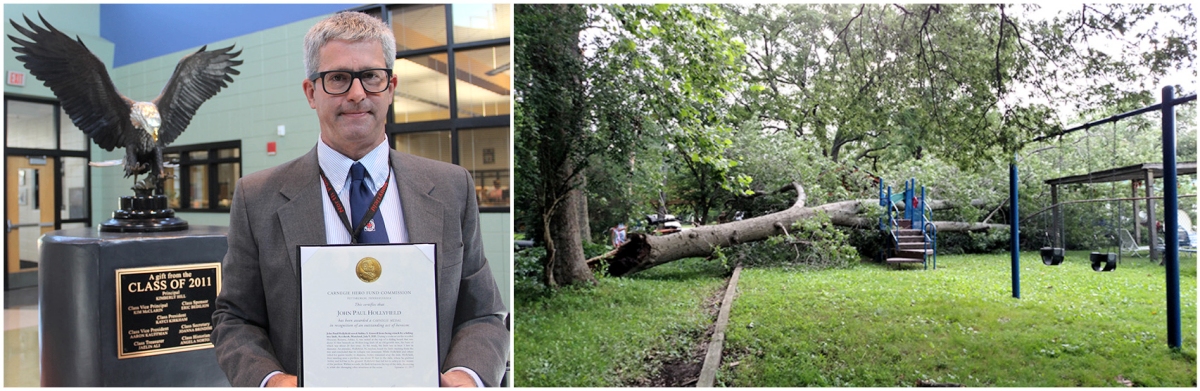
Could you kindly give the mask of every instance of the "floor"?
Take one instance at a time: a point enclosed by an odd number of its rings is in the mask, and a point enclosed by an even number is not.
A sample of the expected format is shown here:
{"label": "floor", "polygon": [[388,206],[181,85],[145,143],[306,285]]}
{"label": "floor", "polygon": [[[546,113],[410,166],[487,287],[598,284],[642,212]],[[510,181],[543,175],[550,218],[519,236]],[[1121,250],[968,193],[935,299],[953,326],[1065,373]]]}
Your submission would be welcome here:
{"label": "floor", "polygon": [[37,286],[4,291],[4,387],[38,387],[40,383],[39,370],[38,327],[38,299]]}

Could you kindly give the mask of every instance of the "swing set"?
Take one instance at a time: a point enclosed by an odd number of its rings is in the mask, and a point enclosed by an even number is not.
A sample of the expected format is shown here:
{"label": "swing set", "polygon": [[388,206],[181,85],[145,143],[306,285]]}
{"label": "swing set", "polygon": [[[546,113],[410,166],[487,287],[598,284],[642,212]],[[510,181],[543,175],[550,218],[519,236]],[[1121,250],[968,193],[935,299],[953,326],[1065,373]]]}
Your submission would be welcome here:
{"label": "swing set", "polygon": [[[1117,203],[1115,223],[1108,224],[1110,238],[1119,238],[1125,228],[1120,225],[1127,217],[1132,217],[1135,222],[1130,239],[1135,247],[1140,236],[1140,225],[1137,221],[1139,204],[1144,202],[1149,230],[1150,243],[1159,243],[1158,232],[1153,229],[1158,221],[1155,215],[1155,200],[1161,200],[1165,197],[1153,195],[1155,180],[1164,177],[1165,170],[1162,163],[1144,163],[1089,173],[1088,174],[1049,179],[1043,182],[1051,187],[1051,205],[1033,214],[1023,217],[1023,221],[1029,221],[1034,217],[1049,211],[1053,217],[1048,232],[1050,245],[1041,249],[1044,264],[1055,265],[1061,263],[1061,254],[1064,247],[1065,230],[1062,206],[1083,203]],[[1059,186],[1078,184],[1115,183],[1124,181],[1134,182],[1130,197],[1089,199],[1059,202]],[[1196,162],[1177,162],[1176,167],[1177,175],[1196,175]],[[1151,245],[1146,247],[1150,254],[1150,259],[1159,259],[1159,246]],[[1132,212],[1126,215],[1123,211],[1122,204],[1132,205]],[[1139,197],[1136,193],[1139,188],[1144,188],[1145,195]],[[1196,197],[1195,194],[1179,195],[1178,198]],[[1142,181],[1143,185],[1137,185],[1137,181]],[[1051,259],[1047,259],[1048,253]]]}
{"label": "swing set", "polygon": [[[1137,197],[1117,199],[1085,200],[1080,202],[1101,202],[1146,200],[1151,232],[1152,244],[1155,238],[1153,211],[1153,199],[1161,198],[1164,203],[1165,248],[1163,252],[1163,263],[1166,269],[1167,331],[1169,348],[1181,349],[1182,341],[1180,311],[1178,217],[1178,184],[1177,179],[1179,174],[1195,174],[1195,162],[1176,164],[1176,143],[1175,106],[1195,101],[1197,95],[1191,94],[1176,99],[1174,86],[1167,86],[1162,89],[1162,99],[1160,103],[1084,124],[1053,134],[1035,138],[1033,143],[1062,136],[1075,131],[1084,130],[1111,122],[1153,111],[1161,111],[1163,162],[1155,166],[1151,163],[1088,173],[1081,176],[1058,178],[1047,181],[1051,186],[1051,209],[1055,209],[1054,240],[1053,245],[1041,249],[1040,254],[1047,265],[1061,265],[1063,253],[1062,241],[1061,206],[1057,199],[1057,186],[1074,183],[1114,182],[1128,180],[1130,175],[1145,177],[1146,197]],[[1015,157],[1010,166],[1010,202],[1012,283],[1013,297],[1020,298],[1020,223],[1017,161]],[[1111,271],[1116,268],[1118,253],[1093,252],[1090,258],[1094,271]],[[1163,178],[1164,192],[1162,197],[1152,197],[1153,182],[1155,178]],[[1112,238],[1116,237],[1115,223],[1110,223],[1113,229]],[[1028,217],[1042,213],[1044,209]]]}

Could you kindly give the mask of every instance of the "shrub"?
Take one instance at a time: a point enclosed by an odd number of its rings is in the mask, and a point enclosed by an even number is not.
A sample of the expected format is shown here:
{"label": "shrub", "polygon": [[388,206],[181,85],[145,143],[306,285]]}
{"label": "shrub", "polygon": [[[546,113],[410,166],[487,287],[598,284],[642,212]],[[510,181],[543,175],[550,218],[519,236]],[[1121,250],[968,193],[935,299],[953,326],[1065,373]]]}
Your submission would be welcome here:
{"label": "shrub", "polygon": [[733,248],[728,258],[736,260],[747,266],[796,266],[813,270],[850,267],[859,261],[859,253],[851,244],[845,232],[831,224],[827,215],[820,213],[813,218],[802,220],[792,225],[788,235],[775,235],[763,241],[744,244]]}
{"label": "shrub", "polygon": [[1009,250],[1010,234],[1008,230],[991,230],[984,232],[938,232],[937,250],[939,254],[974,254],[1004,252]]}
{"label": "shrub", "polygon": [[[859,255],[875,259],[883,251],[887,249],[890,244],[890,238],[882,231],[874,228],[870,229],[838,228],[847,234],[847,241],[849,245],[855,248]],[[876,259],[876,261],[882,261],[882,259]]]}
{"label": "shrub", "polygon": [[533,247],[519,251],[514,254],[514,289],[518,296],[535,295],[543,293],[547,287],[542,283],[543,277],[543,259],[546,255],[546,249],[543,247]]}
{"label": "shrub", "polygon": [[[518,295],[539,295],[547,292],[544,282],[544,268],[543,263],[546,256],[546,248],[538,246],[519,251],[514,254],[514,288]],[[584,242],[582,246],[586,260],[603,254],[614,249],[610,245],[600,242]],[[602,269],[597,272],[597,277],[603,276]]]}

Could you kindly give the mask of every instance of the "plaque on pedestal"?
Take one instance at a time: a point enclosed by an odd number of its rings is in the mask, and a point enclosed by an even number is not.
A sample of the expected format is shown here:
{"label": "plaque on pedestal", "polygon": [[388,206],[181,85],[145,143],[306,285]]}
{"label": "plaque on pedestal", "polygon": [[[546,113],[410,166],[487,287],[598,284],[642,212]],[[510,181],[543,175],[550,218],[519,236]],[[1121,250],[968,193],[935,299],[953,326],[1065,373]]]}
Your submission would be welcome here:
{"label": "plaque on pedestal", "polygon": [[41,386],[134,387],[229,386],[227,378],[219,366],[209,339],[211,332],[211,316],[220,282],[220,263],[227,250],[227,227],[193,226],[186,231],[135,233],[100,232],[94,228],[77,228],[50,232],[41,238],[41,262],[39,274]]}

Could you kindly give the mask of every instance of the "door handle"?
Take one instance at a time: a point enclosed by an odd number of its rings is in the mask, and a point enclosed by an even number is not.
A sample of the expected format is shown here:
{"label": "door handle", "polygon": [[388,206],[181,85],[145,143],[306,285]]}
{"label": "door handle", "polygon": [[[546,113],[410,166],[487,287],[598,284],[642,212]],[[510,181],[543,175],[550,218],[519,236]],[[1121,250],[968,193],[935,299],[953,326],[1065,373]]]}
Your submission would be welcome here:
{"label": "door handle", "polygon": [[38,227],[53,227],[54,223],[50,222],[28,223],[24,223],[14,224],[9,220],[6,219],[6,224],[5,233],[9,233],[15,229],[19,228]]}

